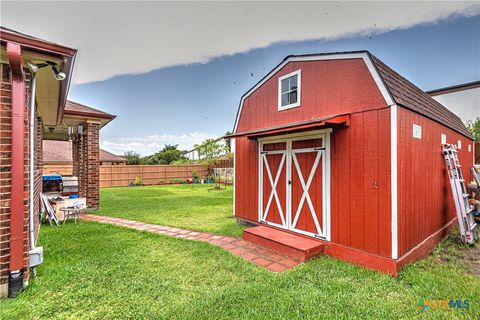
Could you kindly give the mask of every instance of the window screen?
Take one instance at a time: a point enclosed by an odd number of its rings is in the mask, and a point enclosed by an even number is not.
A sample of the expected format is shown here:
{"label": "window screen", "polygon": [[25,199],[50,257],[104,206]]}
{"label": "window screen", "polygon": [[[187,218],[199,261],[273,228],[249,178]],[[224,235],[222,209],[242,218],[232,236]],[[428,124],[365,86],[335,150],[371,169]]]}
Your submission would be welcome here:
{"label": "window screen", "polygon": [[298,74],[295,74],[287,78],[281,80],[281,105],[282,107],[290,105],[295,104],[298,102]]}

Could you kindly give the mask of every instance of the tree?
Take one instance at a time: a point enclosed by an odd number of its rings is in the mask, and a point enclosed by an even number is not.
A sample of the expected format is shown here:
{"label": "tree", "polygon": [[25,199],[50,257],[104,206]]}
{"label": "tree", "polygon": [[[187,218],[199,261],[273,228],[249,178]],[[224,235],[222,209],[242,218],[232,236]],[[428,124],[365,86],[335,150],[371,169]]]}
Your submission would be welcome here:
{"label": "tree", "polygon": [[124,153],[124,158],[126,158],[128,166],[129,165],[137,165],[141,164],[142,159],[140,154],[133,151],[128,151]]}
{"label": "tree", "polygon": [[[230,139],[226,139],[225,142],[226,151],[227,153],[231,153],[231,141]],[[231,134],[230,130],[229,132],[228,130],[225,134],[225,136],[227,136]]]}
{"label": "tree", "polygon": [[152,155],[143,158],[143,163],[150,165],[166,165],[178,160],[187,159],[183,155],[182,151],[178,149],[178,145],[166,145],[162,150]]}
{"label": "tree", "polygon": [[221,142],[221,139],[207,139],[199,145],[194,146],[197,150],[198,155],[200,160],[201,159],[211,159],[225,154],[226,152],[226,147],[225,143]]}
{"label": "tree", "polygon": [[471,120],[467,121],[466,125],[471,134],[472,134],[475,141],[480,141],[480,117],[478,117],[474,120]]}

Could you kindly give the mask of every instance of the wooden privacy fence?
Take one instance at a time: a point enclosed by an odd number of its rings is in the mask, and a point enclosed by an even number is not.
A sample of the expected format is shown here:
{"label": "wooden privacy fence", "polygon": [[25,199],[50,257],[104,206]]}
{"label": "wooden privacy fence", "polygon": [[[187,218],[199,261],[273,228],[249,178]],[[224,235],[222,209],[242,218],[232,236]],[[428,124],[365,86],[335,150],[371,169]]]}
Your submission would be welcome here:
{"label": "wooden privacy fence", "polygon": [[73,168],[72,164],[44,164],[43,169],[43,174],[59,174],[63,176],[69,176],[73,175]]}
{"label": "wooden privacy fence", "polygon": [[202,165],[101,165],[99,178],[100,182],[100,187],[108,187],[127,186],[138,178],[137,177],[141,179],[143,184],[152,185],[166,183],[178,180],[186,180],[192,178],[192,172],[196,171],[201,178],[205,178],[208,173],[208,169]]}

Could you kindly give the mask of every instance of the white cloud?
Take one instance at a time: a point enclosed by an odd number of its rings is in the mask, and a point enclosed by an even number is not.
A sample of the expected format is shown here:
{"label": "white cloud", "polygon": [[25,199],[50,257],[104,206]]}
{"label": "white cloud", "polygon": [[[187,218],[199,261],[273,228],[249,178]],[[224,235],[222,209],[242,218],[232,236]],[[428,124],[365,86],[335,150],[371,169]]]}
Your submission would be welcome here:
{"label": "white cloud", "polygon": [[218,136],[200,132],[193,132],[188,134],[176,135],[166,134],[160,135],[156,134],[145,137],[117,138],[102,140],[100,144],[102,148],[107,150],[115,154],[121,155],[128,151],[134,151],[143,155],[146,155],[154,153],[162,149],[166,144],[175,145],[179,145],[179,150],[188,150],[192,149],[194,145],[202,142],[207,139],[218,138]]}
{"label": "white cloud", "polygon": [[105,79],[120,74],[141,73],[168,66],[191,63],[206,62],[213,57],[233,54],[267,46],[278,41],[298,41],[310,39],[331,39],[355,34],[378,33],[410,27],[422,23],[434,22],[458,15],[477,15],[480,11],[478,2],[331,2],[128,2],[68,2],[10,2],[2,1],[1,24],[20,31],[79,49],[76,65],[74,83],[81,83]]}

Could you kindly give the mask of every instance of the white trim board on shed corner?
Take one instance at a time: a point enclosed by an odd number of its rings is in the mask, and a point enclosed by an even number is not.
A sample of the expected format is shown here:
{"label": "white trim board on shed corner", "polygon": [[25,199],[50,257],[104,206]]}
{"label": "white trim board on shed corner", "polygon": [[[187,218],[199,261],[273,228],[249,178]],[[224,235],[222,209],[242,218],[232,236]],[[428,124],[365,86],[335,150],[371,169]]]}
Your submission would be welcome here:
{"label": "white trim board on shed corner", "polygon": [[367,52],[362,52],[358,53],[350,53],[328,54],[324,54],[304,56],[293,56],[286,59],[274,69],[267,74],[261,81],[243,95],[241,99],[235,122],[233,133],[237,133],[238,122],[242,111],[245,99],[249,96],[279,71],[287,64],[290,62],[307,61],[339,60],[356,59],[363,59],[367,67],[382,95],[387,105],[390,106],[394,105],[395,103],[384,83]]}

